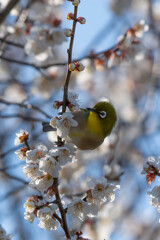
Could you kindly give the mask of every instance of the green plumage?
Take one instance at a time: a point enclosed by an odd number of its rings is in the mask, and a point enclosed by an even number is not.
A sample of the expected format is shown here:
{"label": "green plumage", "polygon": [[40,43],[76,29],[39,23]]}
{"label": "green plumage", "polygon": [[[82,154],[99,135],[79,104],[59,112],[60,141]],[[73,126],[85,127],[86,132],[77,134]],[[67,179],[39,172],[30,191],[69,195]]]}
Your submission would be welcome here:
{"label": "green plumage", "polygon": [[[111,132],[116,123],[117,119],[116,113],[114,107],[108,102],[103,102],[105,101],[101,102],[98,102],[93,108],[93,110],[89,109],[81,110],[72,112],[74,119],[78,122],[78,126],[76,127],[71,127],[67,140],[74,143],[79,149],[85,150],[94,149],[96,148],[103,143],[104,140]],[[105,114],[106,112],[106,117],[102,118],[101,117],[101,113]]]}

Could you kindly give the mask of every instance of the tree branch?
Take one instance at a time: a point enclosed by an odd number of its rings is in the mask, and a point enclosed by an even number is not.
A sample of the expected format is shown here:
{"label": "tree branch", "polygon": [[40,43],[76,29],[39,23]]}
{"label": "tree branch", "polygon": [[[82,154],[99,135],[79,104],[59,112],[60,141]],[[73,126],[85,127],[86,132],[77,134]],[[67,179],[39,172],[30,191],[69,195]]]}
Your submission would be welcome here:
{"label": "tree branch", "polygon": [[40,118],[35,118],[27,116],[26,116],[19,114],[11,114],[13,115],[9,114],[11,115],[0,115],[0,118],[19,118],[23,119],[27,121],[42,122],[46,121],[45,120]]}
{"label": "tree branch", "polygon": [[10,0],[6,7],[3,11],[0,12],[0,25],[2,23],[10,12],[15,6],[19,1],[20,0]]}
{"label": "tree branch", "polygon": [[5,171],[2,171],[2,173],[4,173],[7,177],[16,181],[18,181],[26,185],[30,184],[26,181],[16,176],[14,176],[10,174]]}
{"label": "tree branch", "polygon": [[30,110],[31,109],[39,112],[45,116],[50,119],[52,117],[38,107],[30,104],[26,104],[13,102],[10,102],[0,98],[0,103],[2,103],[6,105],[15,105],[20,107],[25,108]]}
{"label": "tree branch", "polygon": [[0,41],[13,46],[16,47],[20,48],[24,48],[24,46],[22,44],[13,42],[5,39],[6,38],[0,38]]}
{"label": "tree branch", "polygon": [[70,42],[68,52],[68,69],[65,83],[64,87],[63,102],[62,112],[65,112],[66,110],[66,106],[68,94],[68,88],[71,75],[72,72],[69,69],[69,65],[72,61],[72,57],[73,45],[75,33],[76,26],[77,20],[77,12],[78,8],[76,5],[74,8],[74,18],[72,26],[72,35],[70,39]]}

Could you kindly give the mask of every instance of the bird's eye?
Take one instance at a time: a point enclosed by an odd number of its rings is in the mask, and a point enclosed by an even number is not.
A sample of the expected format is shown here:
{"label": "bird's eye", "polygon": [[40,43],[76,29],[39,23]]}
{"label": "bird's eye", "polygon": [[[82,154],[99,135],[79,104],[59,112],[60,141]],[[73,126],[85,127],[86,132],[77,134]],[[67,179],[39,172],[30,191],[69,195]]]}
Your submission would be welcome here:
{"label": "bird's eye", "polygon": [[104,119],[107,115],[108,114],[104,111],[101,111],[99,114],[100,118]]}

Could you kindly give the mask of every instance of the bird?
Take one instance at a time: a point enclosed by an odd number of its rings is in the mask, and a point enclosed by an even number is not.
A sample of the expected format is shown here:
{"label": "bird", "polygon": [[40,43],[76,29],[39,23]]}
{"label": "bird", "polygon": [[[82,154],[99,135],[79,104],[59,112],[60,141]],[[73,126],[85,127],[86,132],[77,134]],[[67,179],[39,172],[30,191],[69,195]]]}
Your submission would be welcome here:
{"label": "bird", "polygon": [[[78,149],[83,150],[93,150],[95,149],[102,144],[105,138],[111,134],[112,130],[116,124],[117,120],[117,116],[116,111],[112,104],[110,102],[106,101],[101,101],[97,103],[96,103],[93,108],[88,108],[84,109],[76,110],[72,112],[73,116],[73,119],[78,122],[78,126],[76,127],[70,127],[69,133],[68,134],[65,140],[68,142],[72,142],[76,145]],[[43,130],[44,132],[52,130],[53,131],[54,129],[50,126],[48,126],[46,122],[43,125]]]}

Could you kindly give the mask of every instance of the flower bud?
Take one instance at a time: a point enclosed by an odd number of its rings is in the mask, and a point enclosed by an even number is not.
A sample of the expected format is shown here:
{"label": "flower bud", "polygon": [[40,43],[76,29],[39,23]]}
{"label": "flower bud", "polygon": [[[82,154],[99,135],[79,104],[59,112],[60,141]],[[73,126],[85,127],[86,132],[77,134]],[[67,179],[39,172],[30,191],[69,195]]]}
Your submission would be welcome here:
{"label": "flower bud", "polygon": [[66,29],[65,28],[64,33],[66,37],[71,37],[72,35],[72,30],[70,29]]}
{"label": "flower bud", "polygon": [[74,71],[76,67],[75,63],[70,63],[69,66],[69,71]]}
{"label": "flower bud", "polygon": [[78,6],[80,2],[80,0],[73,0],[72,4],[75,6]]}
{"label": "flower bud", "polygon": [[60,107],[61,105],[62,107],[63,103],[62,101],[55,101],[53,102],[53,106],[55,109],[59,109]]}
{"label": "flower bud", "polygon": [[77,22],[79,22],[81,24],[85,24],[86,23],[86,19],[83,17],[79,17],[77,18]]}
{"label": "flower bud", "polygon": [[75,63],[76,67],[76,70],[79,71],[83,71],[85,67],[84,66],[82,63],[77,62]]}
{"label": "flower bud", "polygon": [[67,19],[70,20],[74,20],[74,15],[71,11],[69,14],[68,12]]}
{"label": "flower bud", "polygon": [[145,163],[143,167],[143,168],[145,172],[149,172],[150,168],[149,164],[147,163]]}

